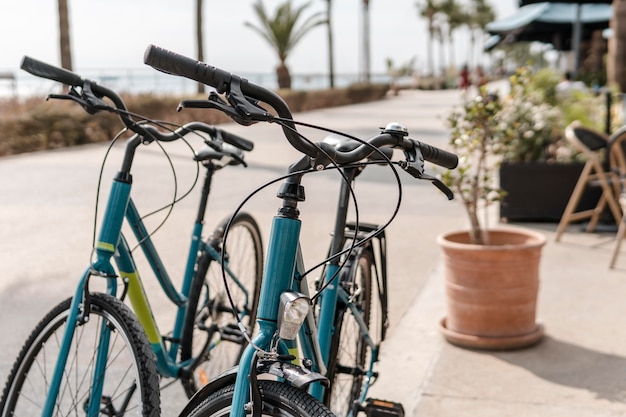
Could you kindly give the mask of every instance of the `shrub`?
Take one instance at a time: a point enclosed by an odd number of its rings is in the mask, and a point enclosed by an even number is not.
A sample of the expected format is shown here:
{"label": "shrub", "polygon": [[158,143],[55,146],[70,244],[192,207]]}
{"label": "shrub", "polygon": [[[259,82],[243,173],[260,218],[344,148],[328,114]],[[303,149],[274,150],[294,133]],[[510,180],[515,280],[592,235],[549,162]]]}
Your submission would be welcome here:
{"label": "shrub", "polygon": [[[42,99],[29,99],[24,101],[9,100],[0,104],[0,129],[3,133],[3,139],[0,143],[0,156],[67,146],[71,146],[110,140],[123,126],[115,114],[101,112],[90,116],[77,104],[65,101],[46,102]],[[202,121],[209,124],[218,124],[232,121],[229,117],[218,111],[208,111],[204,109],[186,109],[181,112],[175,111],[182,97],[147,94],[122,96],[130,111],[150,118],[180,125],[192,121]],[[388,85],[357,85],[340,89],[312,91],[285,91],[280,93],[294,113],[298,112],[382,99],[388,90]]]}

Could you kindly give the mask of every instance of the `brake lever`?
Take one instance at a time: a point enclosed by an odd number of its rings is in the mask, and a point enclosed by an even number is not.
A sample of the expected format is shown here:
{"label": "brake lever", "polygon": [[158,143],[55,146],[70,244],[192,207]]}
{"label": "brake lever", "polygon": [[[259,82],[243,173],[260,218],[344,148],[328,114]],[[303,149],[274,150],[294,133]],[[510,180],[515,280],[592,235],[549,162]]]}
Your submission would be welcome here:
{"label": "brake lever", "polygon": [[226,97],[231,106],[232,106],[240,117],[243,117],[247,124],[241,123],[247,126],[260,121],[269,121],[272,117],[270,113],[261,107],[259,105],[257,100],[253,100],[243,94],[241,87],[241,82],[239,78],[233,77],[230,83],[230,90]]}
{"label": "brake lever", "polygon": [[179,103],[177,111],[180,111],[184,108],[216,109],[222,112],[238,123],[246,126],[252,124],[252,123],[246,120],[239,115],[233,107],[224,102],[220,99],[219,101],[213,100],[213,97],[218,97],[212,92],[208,100],[184,100]]}
{"label": "brake lever", "polygon": [[447,186],[439,179],[435,177],[431,176],[427,174],[424,174],[422,178],[423,179],[430,181],[433,185],[445,194],[448,200],[453,200],[454,198],[454,194],[452,190]]}
{"label": "brake lever", "polygon": [[78,96],[75,96],[70,93],[71,94],[49,94],[46,99],[47,100],[53,99],[68,100],[74,101],[83,107],[85,107],[87,104],[85,100]]}
{"label": "brake lever", "polygon": [[49,94],[46,100],[53,99],[72,100],[80,105],[88,114],[94,114],[98,111],[103,110],[110,110],[112,106],[110,106],[92,91],[90,82],[86,79],[82,87],[82,92],[80,93],[72,86],[67,94]]}
{"label": "brake lever", "polygon": [[207,100],[182,100],[179,104],[177,108],[178,113],[185,108],[210,108],[217,109],[225,113],[230,117],[237,116],[232,107],[231,107],[218,96],[215,92],[211,92]]}
{"label": "brake lever", "polygon": [[238,110],[238,108],[226,102],[216,93],[211,91],[207,100],[184,100],[179,103],[177,111],[180,111],[184,108],[201,108],[216,109],[222,112],[239,124],[246,126],[256,123],[258,121],[250,119],[248,115],[242,115]]}
{"label": "brake lever", "polygon": [[210,135],[210,139],[205,139],[204,141],[206,145],[210,147],[216,151],[221,152],[223,148],[224,142],[221,136],[221,135],[220,131],[216,129],[216,134],[214,138],[213,135]]}
{"label": "brake lever", "polygon": [[406,158],[406,160],[398,162],[398,165],[405,171],[415,178],[429,181],[437,188],[444,193],[449,200],[455,199],[453,191],[437,178],[425,173],[424,162],[423,156],[419,148],[415,146],[413,149],[404,151]]}

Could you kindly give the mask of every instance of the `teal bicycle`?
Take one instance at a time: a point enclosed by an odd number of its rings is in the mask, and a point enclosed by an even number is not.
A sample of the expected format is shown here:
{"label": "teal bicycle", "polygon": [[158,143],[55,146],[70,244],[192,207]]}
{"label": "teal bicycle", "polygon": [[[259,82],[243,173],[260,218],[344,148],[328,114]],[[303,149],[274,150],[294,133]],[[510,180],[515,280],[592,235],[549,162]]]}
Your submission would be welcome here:
{"label": "teal bicycle", "polygon": [[[132,136],[127,139],[122,165],[113,182],[98,238],[93,247],[93,259],[80,279],[74,295],[53,308],[38,324],[25,343],[10,372],[0,400],[1,417],[86,415],[91,416],[157,416],[160,408],[160,380],[181,381],[189,397],[213,377],[237,363],[255,319],[262,272],[263,248],[258,225],[252,216],[242,212],[221,222],[208,239],[203,239],[203,230],[213,174],[224,167],[246,165],[242,153],[253,148],[252,142],[198,121],[174,128],[167,124],[149,121],[129,112],[120,96],[113,91],[68,71],[25,57],[21,68],[35,75],[70,85],[69,93],[49,97],[76,101],[89,113],[104,111],[116,113]],[[160,257],[150,234],[131,196],[133,159],[139,146],[199,138],[207,145],[193,156],[197,164],[196,183],[204,166],[204,173],[196,217],[191,229],[191,240],[179,291],[175,287]],[[172,331],[165,335],[160,332],[141,280],[129,242],[121,231],[125,219],[166,295],[174,305],[175,318]],[[221,269],[226,269],[230,291],[226,299]],[[90,291],[101,282],[107,283],[103,293]],[[226,246],[223,237],[228,222],[230,239]],[[183,197],[173,196],[171,207]],[[123,301],[130,301],[132,310]]]}
{"label": "teal bicycle", "polygon": [[[403,416],[401,404],[368,398],[368,391],[377,374],[374,368],[386,328],[386,249],[384,231],[395,215],[384,225],[364,225],[358,218],[358,205],[353,206],[358,219],[352,223],[347,222],[348,203],[354,199],[350,184],[367,164],[385,164],[393,169],[399,189],[396,213],[401,201],[401,184],[395,165],[417,178],[430,181],[452,199],[454,194],[440,181],[424,172],[425,160],[450,169],[457,166],[457,156],[409,138],[407,130],[395,122],[386,126],[380,134],[366,141],[351,137],[346,140],[330,139],[315,143],[308,140],[296,129],[296,125],[321,129],[339,135],[348,135],[294,121],[287,105],[278,95],[239,76],[155,46],[149,46],[144,57],[145,63],[160,71],[188,78],[215,88],[207,100],[186,100],[180,103],[181,108],[191,107],[219,109],[244,126],[259,122],[275,123],[280,126],[285,137],[304,157],[290,166],[287,174],[276,181],[283,181],[277,194],[282,203],[272,223],[257,313],[258,332],[251,338],[238,366],[216,378],[194,395],[180,416],[188,417],[229,415],[235,417],[270,415],[291,416],[353,416],[360,412],[373,416]],[[305,270],[299,243],[301,224],[298,205],[306,199],[302,180],[305,174],[336,168],[343,176],[332,240],[327,259],[315,268],[324,267],[323,277],[310,295],[307,277],[314,268]],[[394,148],[402,149],[404,157],[396,162],[390,161]],[[372,306],[377,299],[379,307],[376,311]]]}

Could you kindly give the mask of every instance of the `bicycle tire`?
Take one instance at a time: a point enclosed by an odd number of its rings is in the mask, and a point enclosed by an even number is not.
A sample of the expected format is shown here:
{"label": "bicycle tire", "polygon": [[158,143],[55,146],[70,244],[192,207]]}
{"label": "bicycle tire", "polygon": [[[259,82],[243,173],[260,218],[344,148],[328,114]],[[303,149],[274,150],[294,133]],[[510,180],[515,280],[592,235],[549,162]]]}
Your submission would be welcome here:
{"label": "bicycle tire", "polygon": [[[93,293],[90,297],[90,316],[86,323],[77,325],[54,412],[54,416],[63,416],[84,414],[93,380],[93,368],[100,327],[104,319],[112,334],[108,355],[100,415],[114,415],[156,417],[160,415],[160,403],[159,380],[153,353],[143,330],[130,309],[120,301],[107,294]],[[41,414],[58,353],[72,299],[68,298],[56,306],[39,322],[24,344],[12,368],[0,400],[1,417],[23,417]]]}
{"label": "bicycle tire", "polygon": [[[335,314],[335,331],[332,337],[328,366],[328,377],[330,381],[330,387],[325,390],[325,404],[338,416],[347,416],[352,409],[352,416],[356,415],[355,403],[359,398],[361,391],[366,363],[371,353],[369,346],[366,342],[352,313],[348,310],[346,305],[339,304]],[[353,269],[350,265],[345,266],[350,273],[342,277],[341,284],[353,298],[352,302],[358,306],[364,322],[369,328],[371,315],[372,269],[374,265],[374,258],[371,250],[362,250],[352,262]]]}
{"label": "bicycle tire", "polygon": [[[192,359],[195,362],[189,377],[181,378],[185,392],[189,397],[214,377],[237,364],[246,344],[240,331],[225,291],[220,263],[215,261],[209,252],[204,251],[200,256],[189,293],[187,311],[181,339],[181,361]],[[231,294],[246,327],[250,330],[254,325],[263,270],[263,249],[260,231],[257,223],[251,215],[241,211],[234,218],[228,233],[226,252],[229,267],[235,274],[249,294],[247,306],[244,293],[227,277]],[[223,232],[229,219],[225,219],[218,227],[208,243],[220,254],[223,240]]]}
{"label": "bicycle tire", "polygon": [[[287,384],[274,381],[262,380],[259,384],[263,404],[261,415],[277,417],[334,417],[333,413],[322,403],[314,398],[304,391]],[[204,417],[213,416],[217,417],[228,416],[232,407],[234,385],[232,384],[215,391],[187,415],[182,415],[178,417]]]}

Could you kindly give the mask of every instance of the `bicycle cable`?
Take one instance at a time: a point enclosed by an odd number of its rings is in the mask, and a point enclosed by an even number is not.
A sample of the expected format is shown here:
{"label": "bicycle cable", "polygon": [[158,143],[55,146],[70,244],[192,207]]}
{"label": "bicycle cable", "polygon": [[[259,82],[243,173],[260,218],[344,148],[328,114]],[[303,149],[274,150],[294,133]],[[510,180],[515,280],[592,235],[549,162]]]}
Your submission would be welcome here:
{"label": "bicycle cable", "polygon": [[[331,160],[332,165],[341,173],[344,181],[348,184],[348,188],[354,203],[355,217],[355,239],[352,240],[353,245],[330,257],[311,268],[302,275],[306,275],[328,262],[346,253],[350,253],[357,247],[361,246],[378,235],[390,225],[398,214],[402,199],[402,187],[400,178],[391,160],[380,150],[366,141],[349,134],[340,131],[290,119],[277,118],[274,120],[285,121],[289,121],[294,124],[327,132],[342,136],[356,141],[369,147],[383,157],[385,165],[389,166],[393,173],[398,187],[398,198],[396,205],[392,214],[388,221],[367,235],[362,240],[357,241],[356,237],[359,231],[359,212],[357,200],[352,187],[338,165]],[[314,300],[329,285],[333,282],[340,269],[339,268],[330,280],[322,287],[317,292],[312,298]],[[294,128],[280,123],[283,127],[291,130],[305,140],[310,141],[302,135]],[[321,149],[319,150],[330,159],[330,155]],[[355,165],[368,165],[368,162],[360,162]]]}
{"label": "bicycle cable", "polygon": [[[320,152],[328,158],[332,167],[327,167],[322,170],[312,168],[290,173],[274,179],[258,187],[242,200],[229,219],[225,228],[220,256],[221,272],[226,294],[239,327],[247,342],[257,351],[264,351],[254,344],[242,321],[230,291],[225,268],[225,261],[228,233],[233,220],[247,202],[258,193],[271,185],[288,178],[333,169],[339,172],[346,184],[354,205],[355,215],[355,237],[349,247],[326,259],[303,273],[301,277],[305,276],[331,260],[351,252],[356,248],[366,243],[384,230],[396,218],[402,199],[402,186],[401,181],[393,162],[379,149],[363,140],[343,132],[307,123],[276,117],[268,122],[274,122],[283,127],[290,129],[304,140],[317,147]],[[352,139],[369,147],[383,157],[385,164],[391,168],[398,186],[398,199],[391,218],[386,222],[360,240],[356,239],[359,228],[359,216],[358,201],[350,182],[340,168],[347,166],[369,165],[368,161],[340,166],[321,148],[291,126],[286,126],[285,121],[306,127],[340,135]],[[325,289],[337,279],[339,273],[348,261],[347,256],[330,279],[321,287],[317,291],[311,298],[313,302]],[[370,163],[380,164],[380,161]]]}
{"label": "bicycle cable", "polygon": [[[146,214],[141,217],[142,220],[165,210],[168,210],[165,216],[158,225],[143,238],[137,242],[131,250],[133,252],[147,239],[153,237],[157,231],[161,229],[170,217],[174,207],[178,203],[188,196],[196,186],[198,182],[200,174],[200,162],[196,160],[196,170],[194,180],[187,190],[179,196],[178,193],[178,178],[176,174],[176,169],[169,153],[157,139],[153,138],[161,150],[167,161],[172,173],[174,186],[173,197],[171,202]],[[117,133],[109,145],[102,161],[97,185],[94,215],[94,222],[92,238],[92,250],[90,258],[93,258],[97,232],[97,224],[98,210],[104,171],[105,166],[111,150],[116,142],[122,135],[130,130],[130,126],[125,126]],[[172,133],[178,128],[183,126],[174,123],[150,119],[136,113],[116,108],[108,107],[107,110],[112,113],[124,115],[140,119],[139,121],[133,121],[135,125],[140,125],[147,124],[157,126]],[[181,134],[180,138],[191,151],[194,156],[195,151],[188,140]],[[190,131],[185,134],[192,133],[204,140],[206,139],[196,131]]]}

